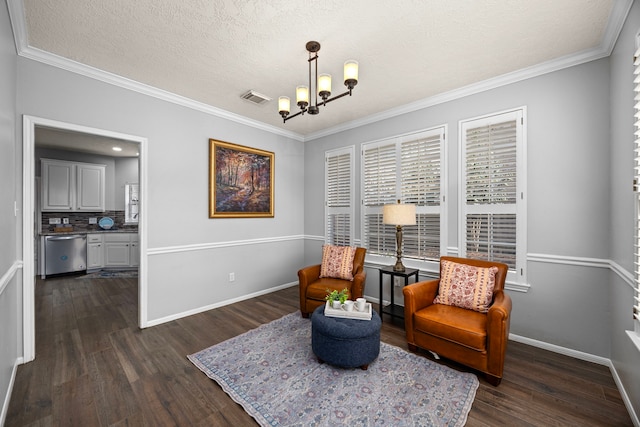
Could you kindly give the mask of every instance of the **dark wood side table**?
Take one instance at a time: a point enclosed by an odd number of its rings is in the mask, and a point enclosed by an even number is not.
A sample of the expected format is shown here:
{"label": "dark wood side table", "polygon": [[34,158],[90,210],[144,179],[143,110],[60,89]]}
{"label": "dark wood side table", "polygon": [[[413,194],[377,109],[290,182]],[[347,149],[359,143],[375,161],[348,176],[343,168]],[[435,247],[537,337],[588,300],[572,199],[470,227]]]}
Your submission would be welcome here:
{"label": "dark wood side table", "polygon": [[[409,285],[409,279],[411,276],[415,276],[414,283],[419,280],[419,270],[407,268],[403,272],[395,271],[393,266],[388,266],[379,269],[380,303],[380,317],[383,318],[383,314],[388,314],[393,318],[395,317],[404,319],[404,307],[394,304],[394,277],[404,277],[404,286]],[[383,304],[383,279],[384,275],[390,275],[390,285],[391,289],[390,296],[390,304],[385,306]]]}

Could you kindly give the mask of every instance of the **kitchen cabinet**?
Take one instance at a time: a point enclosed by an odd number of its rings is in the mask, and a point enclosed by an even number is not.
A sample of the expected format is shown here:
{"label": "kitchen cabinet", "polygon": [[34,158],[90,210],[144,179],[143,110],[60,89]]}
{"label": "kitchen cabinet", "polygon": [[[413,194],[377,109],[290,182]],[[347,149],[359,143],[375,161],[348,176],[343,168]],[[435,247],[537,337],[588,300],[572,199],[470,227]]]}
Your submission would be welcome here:
{"label": "kitchen cabinet", "polygon": [[138,233],[112,233],[114,234],[104,233],[104,267],[137,267],[139,264],[139,258]]}
{"label": "kitchen cabinet", "polygon": [[102,234],[88,234],[87,239],[87,269],[89,270],[102,268],[104,265],[104,242]]}
{"label": "kitchen cabinet", "polygon": [[105,210],[105,174],[106,166],[102,165],[47,159],[41,159],[42,193],[42,211],[76,211],[101,212]]}
{"label": "kitchen cabinet", "polygon": [[139,247],[139,243],[138,234],[130,234],[130,266],[134,267],[138,267],[140,258]]}

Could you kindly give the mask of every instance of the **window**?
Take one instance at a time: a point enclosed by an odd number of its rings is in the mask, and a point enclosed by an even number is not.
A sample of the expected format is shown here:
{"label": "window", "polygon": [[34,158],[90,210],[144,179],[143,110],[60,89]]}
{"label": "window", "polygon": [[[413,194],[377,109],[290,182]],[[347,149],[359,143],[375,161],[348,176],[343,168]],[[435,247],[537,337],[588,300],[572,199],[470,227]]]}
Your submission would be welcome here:
{"label": "window", "polygon": [[632,305],[633,311],[636,337],[640,339],[640,39],[640,34],[636,36],[636,50],[634,58],[634,96],[635,103],[634,108],[635,128],[634,143],[635,147],[634,158],[634,180],[633,184],[635,209],[634,242],[634,262],[635,266],[634,279],[634,301]]}
{"label": "window", "polygon": [[354,174],[354,146],[325,152],[325,216],[326,220],[325,227],[325,240],[326,244],[352,246],[354,238],[353,234],[354,198],[353,190]]}
{"label": "window", "polygon": [[446,253],[444,233],[446,229],[443,198],[445,174],[443,170],[444,160],[445,127],[439,127],[426,131],[362,145],[362,239],[368,255],[395,256],[396,249],[395,226],[382,224],[382,206],[399,201],[416,205],[416,226],[403,226],[403,259],[438,261],[441,253]]}
{"label": "window", "polygon": [[508,280],[517,283],[525,283],[526,244],[525,203],[525,155],[524,108],[516,110],[460,122],[460,191],[459,246],[460,256],[469,258],[491,260],[508,264],[510,273]]}

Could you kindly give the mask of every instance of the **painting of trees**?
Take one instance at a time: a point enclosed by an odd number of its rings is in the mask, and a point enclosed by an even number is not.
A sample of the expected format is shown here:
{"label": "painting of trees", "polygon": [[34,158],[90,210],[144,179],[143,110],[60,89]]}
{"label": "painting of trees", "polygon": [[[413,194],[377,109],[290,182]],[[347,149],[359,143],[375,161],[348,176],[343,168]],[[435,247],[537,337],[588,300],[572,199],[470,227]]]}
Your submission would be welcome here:
{"label": "painting of trees", "polygon": [[273,217],[273,170],[274,154],[270,152],[254,149],[220,141],[210,140],[210,200],[210,217],[233,217],[246,216]]}

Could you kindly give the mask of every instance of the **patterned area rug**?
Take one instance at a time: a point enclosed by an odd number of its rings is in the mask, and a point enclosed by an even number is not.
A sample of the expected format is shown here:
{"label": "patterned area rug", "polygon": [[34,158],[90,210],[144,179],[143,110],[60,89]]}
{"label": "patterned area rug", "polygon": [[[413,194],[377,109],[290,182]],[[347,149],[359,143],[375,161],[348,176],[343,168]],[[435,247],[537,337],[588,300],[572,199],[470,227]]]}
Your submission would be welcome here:
{"label": "patterned area rug", "polygon": [[382,343],[379,357],[369,365],[368,370],[338,368],[318,363],[311,349],[311,321],[301,317],[300,313],[293,313],[187,357],[191,362],[221,386],[223,390],[262,426],[372,426],[376,425],[399,426],[464,426],[479,384],[475,375],[456,371],[394,346]]}
{"label": "patterned area rug", "polygon": [[112,278],[138,278],[138,270],[104,270],[96,272],[91,273],[81,276],[77,277],[77,279],[89,279]]}

